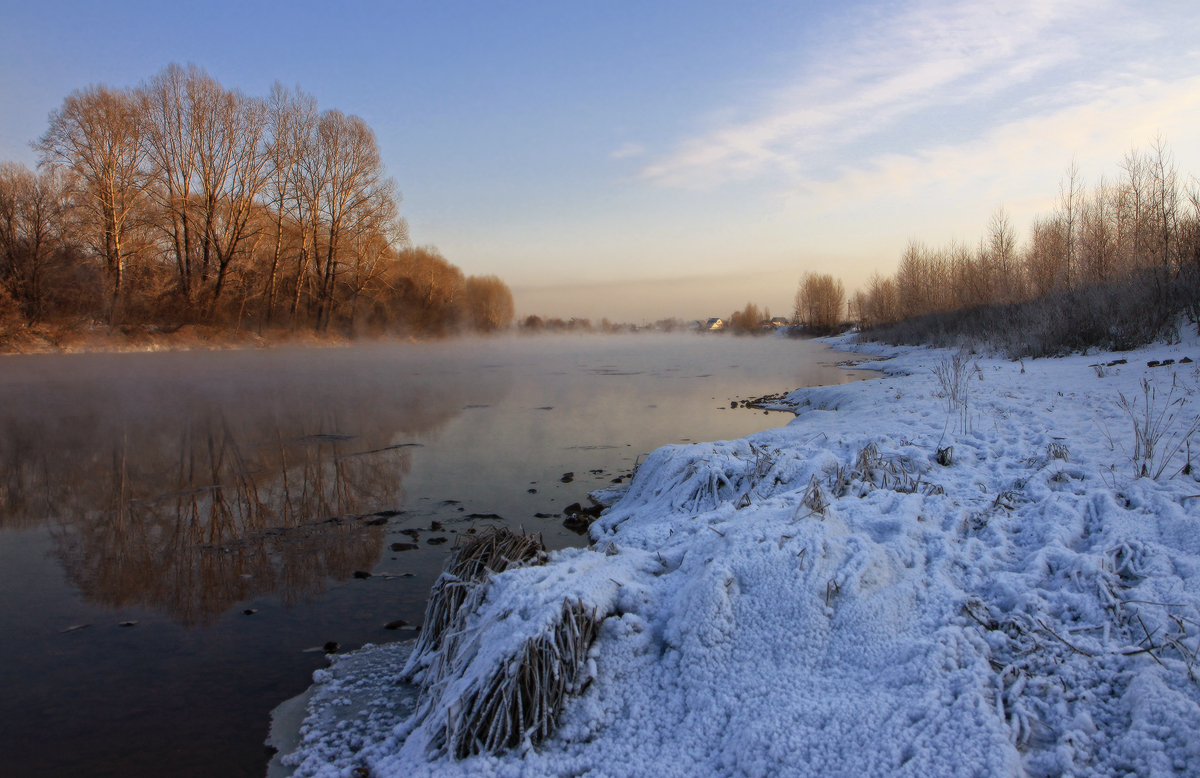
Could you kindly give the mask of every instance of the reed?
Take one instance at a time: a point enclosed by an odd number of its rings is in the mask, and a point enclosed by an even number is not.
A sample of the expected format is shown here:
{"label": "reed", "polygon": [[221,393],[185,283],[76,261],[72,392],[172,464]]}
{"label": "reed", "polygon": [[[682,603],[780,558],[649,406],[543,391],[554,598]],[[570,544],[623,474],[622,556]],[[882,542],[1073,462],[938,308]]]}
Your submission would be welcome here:
{"label": "reed", "polygon": [[439,753],[449,753],[459,759],[482,753],[496,754],[525,744],[536,745],[550,735],[568,696],[582,692],[590,681],[586,669],[588,652],[597,634],[601,620],[595,611],[589,611],[581,600],[564,600],[560,614],[553,628],[525,642],[517,655],[489,675],[477,677],[453,700],[442,700],[438,708],[446,712],[444,719],[438,715],[430,746]]}
{"label": "reed", "polygon": [[540,535],[518,535],[507,528],[491,528],[469,539],[455,550],[432,590],[421,637],[402,675],[421,684],[414,724],[424,725],[429,733],[428,746],[433,757],[449,754],[458,759],[481,753],[497,754],[520,745],[535,745],[551,734],[568,695],[582,692],[589,682],[587,656],[604,616],[586,607],[582,600],[566,598],[549,626],[523,642],[508,657],[482,671],[473,666],[480,657],[494,619],[472,620],[484,604],[491,576],[512,568],[543,564],[547,557]]}
{"label": "reed", "polygon": [[432,587],[421,632],[404,672],[405,679],[413,680],[419,671],[429,665],[441,647],[446,634],[462,626],[462,621],[475,610],[490,576],[511,568],[545,563],[546,549],[540,534],[534,535],[518,534],[507,528],[491,526],[474,535],[459,535],[442,574]]}

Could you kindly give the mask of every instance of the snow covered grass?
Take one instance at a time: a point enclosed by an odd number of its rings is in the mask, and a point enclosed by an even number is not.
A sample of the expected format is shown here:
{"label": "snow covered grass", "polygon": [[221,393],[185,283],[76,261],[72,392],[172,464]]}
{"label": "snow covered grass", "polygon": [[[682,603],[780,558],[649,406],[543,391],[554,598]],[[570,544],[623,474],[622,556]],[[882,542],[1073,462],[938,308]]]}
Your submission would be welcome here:
{"label": "snow covered grass", "polygon": [[[288,759],[303,776],[477,776],[927,776],[1198,775],[1200,767],[1200,488],[1189,462],[1200,380],[1196,363],[1160,363],[1200,355],[1194,339],[1133,352],[1014,362],[979,356],[959,377],[970,400],[966,424],[935,371],[955,356],[943,350],[837,343],[882,357],[878,380],[796,391],[783,401],[798,415],[788,426],[735,441],[663,447],[643,461],[628,490],[592,527],[593,547],[552,552],[544,565],[514,567],[491,577],[462,614],[461,639],[446,687],[383,736],[363,723],[374,715],[331,723],[321,704],[365,683],[362,677],[322,671],[302,744]],[[558,639],[567,607],[595,621],[595,641],[576,644],[579,672],[567,679],[554,730],[465,750],[440,748],[473,694],[520,672],[524,647]]]}
{"label": "snow covered grass", "polygon": [[[432,591],[421,636],[402,674],[402,680],[421,684],[417,710],[409,726],[421,725],[430,719],[428,749],[436,755],[451,753],[458,759],[481,753],[497,753],[521,745],[532,746],[542,741],[552,731],[567,695],[580,690],[580,678],[601,617],[578,600],[565,599],[557,619],[531,631],[516,629],[524,639],[504,643],[513,648],[506,656],[493,656],[486,672],[480,673],[475,661],[481,652],[496,645],[482,646],[480,640],[496,641],[490,620],[477,621],[492,576],[514,568],[540,565],[546,561],[545,547],[538,536],[519,535],[504,527],[490,527],[458,546]],[[499,620],[507,620],[511,613],[504,613]]]}

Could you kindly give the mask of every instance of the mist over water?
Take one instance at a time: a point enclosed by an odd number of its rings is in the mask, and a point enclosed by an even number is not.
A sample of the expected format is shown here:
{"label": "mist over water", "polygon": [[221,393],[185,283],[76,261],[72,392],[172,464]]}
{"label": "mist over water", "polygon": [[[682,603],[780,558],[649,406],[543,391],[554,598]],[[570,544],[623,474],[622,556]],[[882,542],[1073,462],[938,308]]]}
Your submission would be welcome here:
{"label": "mist over water", "polygon": [[6,357],[0,363],[0,587],[0,616],[13,643],[0,675],[5,690],[0,751],[20,775],[262,775],[268,711],[305,687],[324,655],[303,650],[337,640],[343,649],[414,636],[412,630],[385,631],[381,625],[399,619],[419,626],[427,593],[457,535],[490,521],[541,533],[552,549],[587,541],[562,526],[562,508],[627,474],[639,457],[664,444],[738,437],[787,422],[791,415],[730,408],[730,401],[811,385],[846,382],[863,374],[834,367],[837,357],[811,341],[684,335],[512,337],[330,349]]}

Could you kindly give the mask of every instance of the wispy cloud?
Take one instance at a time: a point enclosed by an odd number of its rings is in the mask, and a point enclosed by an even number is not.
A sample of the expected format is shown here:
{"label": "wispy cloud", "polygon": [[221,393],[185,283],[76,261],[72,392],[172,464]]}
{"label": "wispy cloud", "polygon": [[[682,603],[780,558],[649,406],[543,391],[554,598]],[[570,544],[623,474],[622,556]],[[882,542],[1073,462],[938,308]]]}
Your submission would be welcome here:
{"label": "wispy cloud", "polygon": [[610,158],[615,159],[623,159],[638,156],[644,154],[646,150],[641,144],[631,142],[627,142],[609,154]]}
{"label": "wispy cloud", "polygon": [[[792,86],[778,91],[754,117],[708,130],[680,143],[675,151],[642,167],[640,178],[660,185],[707,188],[721,183],[782,171],[802,178],[805,171],[839,162],[838,154],[855,143],[902,152],[903,138],[890,136],[903,122],[916,118],[936,122],[933,112],[957,111],[961,121],[986,127],[991,119],[972,114],[981,104],[1024,84],[1023,98],[1033,98],[1050,85],[1043,83],[1054,69],[1098,56],[1087,36],[1113,20],[1115,3],[1091,3],[1074,0],[1029,0],[1011,3],[920,2],[865,22],[857,20],[832,36]],[[1122,30],[1126,38],[1145,31]],[[1108,63],[1117,69],[1128,63]]]}
{"label": "wispy cloud", "polygon": [[1087,100],[998,124],[970,142],[934,146],[908,154],[882,153],[840,169],[832,180],[803,179],[791,196],[793,209],[830,213],[849,204],[894,203],[921,199],[921,193],[938,192],[939,197],[953,199],[966,196],[995,202],[1022,198],[1030,210],[1043,210],[1056,195],[1055,182],[1073,156],[1095,175],[1116,173],[1121,153],[1135,147],[1145,150],[1159,133],[1168,144],[1189,141],[1194,127],[1200,125],[1200,76],[1194,75],[1173,80],[1141,79],[1136,83],[1104,90],[1084,90]]}

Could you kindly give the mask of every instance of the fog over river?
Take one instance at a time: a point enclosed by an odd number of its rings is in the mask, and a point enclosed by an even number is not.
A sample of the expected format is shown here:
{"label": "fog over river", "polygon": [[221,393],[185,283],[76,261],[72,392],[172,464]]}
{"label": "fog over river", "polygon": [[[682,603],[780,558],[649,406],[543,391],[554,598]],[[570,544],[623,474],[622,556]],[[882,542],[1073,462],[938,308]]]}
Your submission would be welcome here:
{"label": "fog over river", "polygon": [[457,534],[490,521],[541,533],[552,549],[587,541],[563,526],[562,508],[630,473],[637,459],[663,444],[735,438],[788,422],[790,415],[730,407],[731,401],[877,374],[837,368],[840,356],[809,340],[681,334],[474,339],[431,344],[378,344],[335,349],[15,356],[0,358],[0,614],[6,660],[0,667],[0,750],[8,773],[25,776],[262,776],[268,757],[263,745],[271,708],[308,686],[328,641],[345,649],[412,637],[422,618],[425,598]]}

